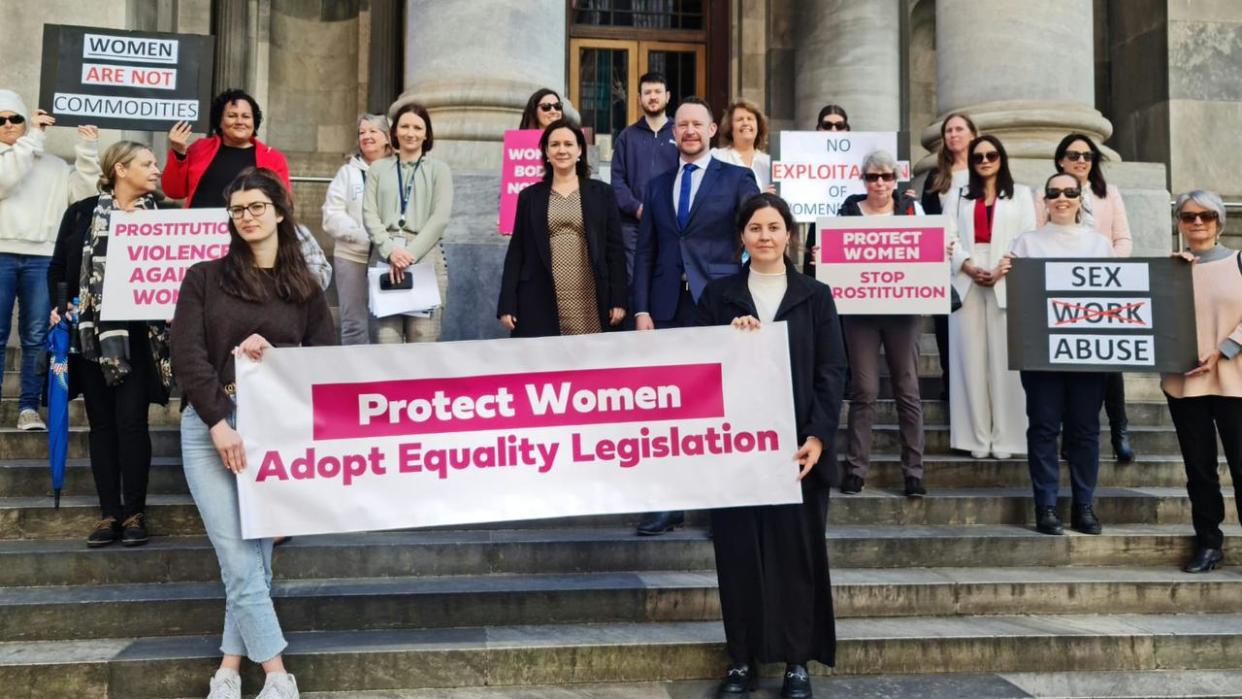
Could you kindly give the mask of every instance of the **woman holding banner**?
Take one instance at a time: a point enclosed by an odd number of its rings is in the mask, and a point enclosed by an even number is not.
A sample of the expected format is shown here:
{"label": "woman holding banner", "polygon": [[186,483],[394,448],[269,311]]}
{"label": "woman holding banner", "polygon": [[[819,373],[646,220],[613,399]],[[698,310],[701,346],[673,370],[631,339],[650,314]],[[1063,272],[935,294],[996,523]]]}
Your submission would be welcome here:
{"label": "woman holding banner", "polygon": [[550,124],[540,139],[544,171],[544,179],[519,193],[515,225],[504,262],[497,316],[514,337],[527,337],[592,333],[619,326],[626,314],[628,292],[625,254],[621,236],[620,215],[612,187],[590,177],[590,169],[585,158],[585,136],[581,130],[563,119]]}
{"label": "woman holding banner", "polygon": [[970,162],[968,186],[950,214],[955,220],[958,237],[953,246],[951,266],[954,275],[953,284],[963,303],[949,318],[950,386],[950,448],[971,452],[972,457],[1006,459],[1025,450],[1026,421],[1022,411],[1022,385],[1018,373],[1009,369],[1004,256],[1017,236],[1035,227],[1035,208],[1029,188],[1013,181],[1006,152],[998,137],[987,135],[974,139],[968,147]]}
{"label": "woman holding banner", "polygon": [[453,197],[452,173],[446,163],[428,155],[434,144],[434,134],[429,113],[423,105],[408,101],[392,108],[391,142],[396,151],[393,156],[379,160],[370,166],[363,201],[363,221],[377,258],[387,261],[390,267],[389,279],[395,285],[401,285],[411,265],[426,263],[435,275],[441,304],[427,313],[415,315],[394,315],[377,320],[377,338],[380,343],[433,342],[439,340],[444,310],[447,304],[448,273],[441,239],[450,219]]}
{"label": "woman holding banner", "polygon": [[212,697],[241,697],[239,667],[243,654],[263,666],[268,678],[259,699],[287,699],[299,696],[293,676],[286,673],[281,656],[286,644],[270,598],[272,539],[242,539],[236,475],[259,465],[246,463],[243,441],[235,429],[235,358],[244,355],[257,362],[271,346],[311,346],[335,344],[335,331],[325,297],[302,259],[289,195],[277,173],[253,168],[242,173],[226,190],[232,244],[226,257],[191,266],[181,288],[172,329],[173,369],[187,404],[180,425],[185,477],[221,566],[226,597],[221,666],[211,681]]}
{"label": "woman holding banner", "polygon": [[1219,436],[1232,478],[1236,505],[1242,512],[1242,358],[1242,259],[1237,252],[1218,243],[1226,221],[1226,210],[1219,194],[1199,189],[1179,195],[1174,206],[1179,231],[1187,246],[1186,256],[1194,260],[1193,281],[1199,366],[1184,375],[1166,374],[1162,382],[1184,461],[1197,545],[1196,556],[1182,569],[1189,573],[1208,572],[1223,562],[1223,535],[1220,528],[1226,514],[1221,491],[1216,443]]}
{"label": "woman holding banner", "polygon": [[[1096,372],[1020,371],[1026,397],[1028,462],[1034,494],[1037,532],[1059,536],[1064,532],[1056,508],[1059,485],[1058,437],[1064,428],[1062,439],[1070,470],[1072,495],[1071,526],[1080,533],[1098,535],[1103,529],[1093,510],[1093,494],[1098,479],[1099,461],[1099,414],[1104,400],[1105,374]],[[1044,190],[1050,221],[1038,229],[1021,234],[1013,244],[1011,253],[1002,260],[995,275],[1002,277],[1008,272],[1012,258],[1109,258],[1113,250],[1106,240],[1081,222],[1081,185],[1073,175],[1057,174],[1047,180]]]}
{"label": "woman holding banner", "polygon": [[712,149],[713,157],[727,163],[751,169],[755,176],[761,191],[774,192],[771,176],[771,157],[766,153],[768,134],[768,123],[760,108],[751,101],[743,99],[729,105],[722,116],[718,135],[721,147]]}
{"label": "woman holding banner", "polygon": [[[1061,140],[1055,152],[1054,159],[1057,171],[1074,175],[1079,181],[1082,192],[1082,221],[1109,240],[1115,257],[1129,257],[1132,249],[1132,240],[1125,208],[1119,189],[1106,183],[1101,166],[1103,155],[1099,148],[1089,136],[1079,133],[1071,133]],[[1107,374],[1105,409],[1109,419],[1112,448],[1119,463],[1132,463],[1135,457],[1128,435],[1128,420],[1126,412],[1123,374],[1114,372]],[[1049,219],[1044,201],[1041,195],[1036,200],[1038,222],[1041,226]]]}
{"label": "woman holding banner", "polygon": [[[87,538],[87,546],[95,549],[118,541],[129,547],[147,543],[145,504],[152,457],[147,405],[168,403],[170,383],[166,324],[162,322],[99,322],[98,315],[106,269],[105,248],[113,212],[155,209],[160,172],[154,155],[145,144],[120,140],[104,152],[98,196],[79,201],[70,207],[62,219],[47,277],[49,297],[63,303],[77,296],[81,301],[79,332],[72,335],[77,346],[69,354],[69,397],[82,393],[91,430],[88,435],[91,469],[100,503],[102,517]],[[56,326],[65,310],[74,310],[71,305],[52,309],[49,323]]]}
{"label": "woman holding banner", "polygon": [[[850,360],[848,431],[848,449],[845,461],[846,472],[839,489],[844,494],[858,494],[864,486],[871,455],[875,406],[879,393],[879,363],[881,346],[888,366],[898,414],[905,496],[920,497],[925,495],[922,460],[924,448],[923,420],[918,371],[918,345],[923,319],[915,315],[849,315],[844,317],[844,334]],[[914,197],[896,192],[897,162],[888,152],[877,151],[866,155],[861,170],[867,193],[848,197],[842,205],[840,216],[923,215],[922,208]]]}
{"label": "woman holding banner", "polygon": [[750,259],[739,274],[709,282],[698,304],[698,325],[730,325],[741,330],[757,329],[762,323],[787,322],[793,398],[799,446],[787,476],[802,481],[802,504],[718,509],[711,512],[720,599],[730,664],[717,696],[743,696],[757,687],[759,663],[786,662],[781,697],[804,699],[813,696],[806,664],[813,659],[831,667],[835,661],[835,631],[825,531],[830,489],[838,477],[833,445],[844,389],[846,362],[839,320],[829,287],[800,273],[789,255],[789,243],[795,222],[786,202],[771,193],[752,196],[738,209],[738,236]]}

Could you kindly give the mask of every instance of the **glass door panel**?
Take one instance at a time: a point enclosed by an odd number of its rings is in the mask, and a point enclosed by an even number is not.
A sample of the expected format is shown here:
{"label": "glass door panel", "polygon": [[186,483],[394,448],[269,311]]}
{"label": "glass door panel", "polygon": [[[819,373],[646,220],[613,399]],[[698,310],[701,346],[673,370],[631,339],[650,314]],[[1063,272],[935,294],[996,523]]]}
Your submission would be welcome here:
{"label": "glass door panel", "polygon": [[615,136],[637,117],[638,42],[584,39],[571,41],[571,83],[570,98],[581,114],[583,127],[593,130],[595,134]]}
{"label": "glass door panel", "polygon": [[[654,71],[662,73],[668,79],[668,87],[671,95],[668,111],[671,117],[684,97],[694,95],[704,97],[706,92],[705,65],[705,51],[703,45],[689,44],[676,44],[656,42],[641,42],[642,64],[640,73]],[[724,105],[712,105],[717,109],[722,109]]]}

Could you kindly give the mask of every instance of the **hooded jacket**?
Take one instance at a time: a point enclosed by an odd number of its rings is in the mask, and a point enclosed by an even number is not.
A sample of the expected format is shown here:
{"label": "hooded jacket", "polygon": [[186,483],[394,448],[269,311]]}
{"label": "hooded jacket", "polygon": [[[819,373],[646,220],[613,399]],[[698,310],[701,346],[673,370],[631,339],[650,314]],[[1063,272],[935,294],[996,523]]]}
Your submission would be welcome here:
{"label": "hooded jacket", "polygon": [[362,157],[355,155],[346,164],[342,165],[329,185],[322,209],[323,230],[335,240],[334,255],[346,260],[364,264],[368,262],[370,247],[370,240],[363,223],[362,209],[368,164]]}

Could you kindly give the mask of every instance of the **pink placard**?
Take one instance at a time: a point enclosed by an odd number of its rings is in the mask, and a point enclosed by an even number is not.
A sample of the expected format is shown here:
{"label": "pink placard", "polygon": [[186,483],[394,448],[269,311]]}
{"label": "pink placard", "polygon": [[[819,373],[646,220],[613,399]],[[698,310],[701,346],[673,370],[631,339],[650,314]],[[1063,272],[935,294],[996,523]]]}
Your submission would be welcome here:
{"label": "pink placard", "polygon": [[543,175],[542,155],[539,150],[539,142],[543,131],[536,129],[510,130],[505,132],[504,139],[499,207],[499,232],[503,235],[511,235],[514,228],[518,195],[526,187],[541,180]]}
{"label": "pink placard", "polygon": [[894,262],[928,263],[945,261],[945,236],[943,228],[903,227],[897,225],[878,229],[869,221],[857,230],[846,229],[828,230],[821,233],[820,249],[821,255],[820,262],[832,264],[870,264]]}

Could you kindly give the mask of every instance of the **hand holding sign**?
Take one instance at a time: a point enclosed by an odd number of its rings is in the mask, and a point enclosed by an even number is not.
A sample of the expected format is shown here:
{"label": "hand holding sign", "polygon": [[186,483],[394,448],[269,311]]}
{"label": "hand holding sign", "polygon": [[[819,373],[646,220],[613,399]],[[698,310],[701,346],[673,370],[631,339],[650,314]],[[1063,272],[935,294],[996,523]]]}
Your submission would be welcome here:
{"label": "hand holding sign", "polygon": [[36,113],[33,123],[36,129],[46,132],[46,128],[55,124],[55,118],[40,108]]}
{"label": "hand holding sign", "polygon": [[1218,350],[1214,350],[1213,352],[1200,358],[1200,364],[1194,369],[1185,373],[1185,377],[1192,377],[1204,374],[1209,374],[1215,370],[1217,364],[1222,357],[1222,353]]}

